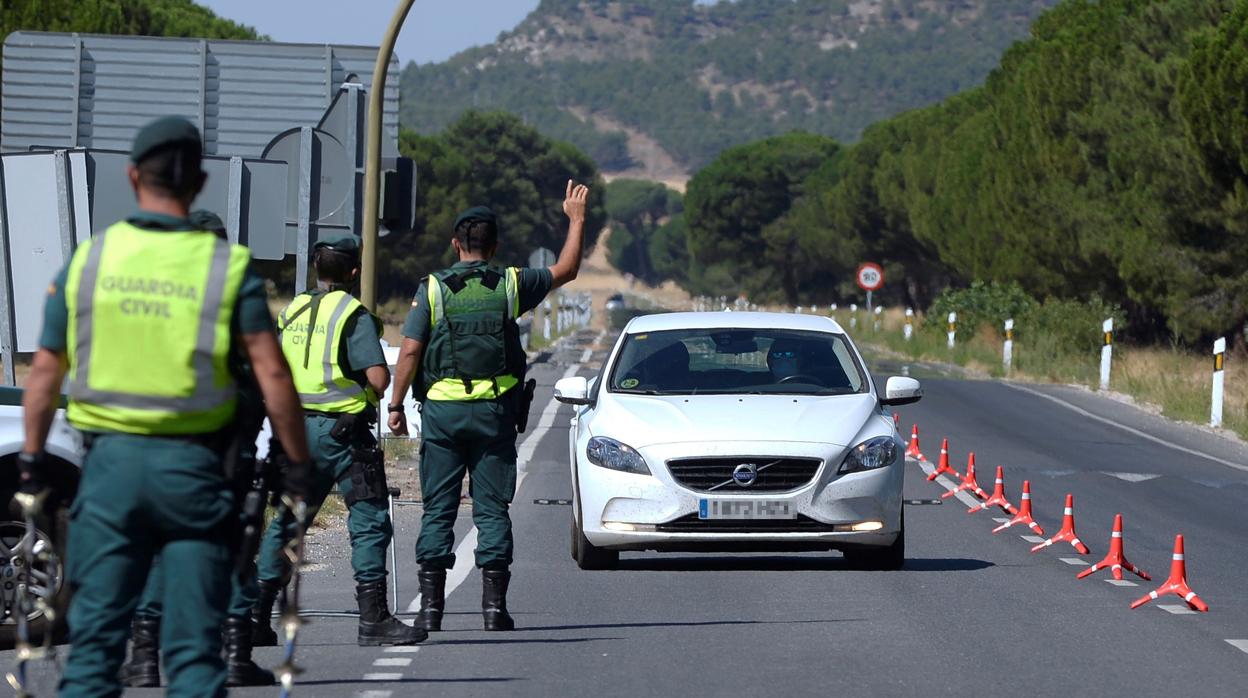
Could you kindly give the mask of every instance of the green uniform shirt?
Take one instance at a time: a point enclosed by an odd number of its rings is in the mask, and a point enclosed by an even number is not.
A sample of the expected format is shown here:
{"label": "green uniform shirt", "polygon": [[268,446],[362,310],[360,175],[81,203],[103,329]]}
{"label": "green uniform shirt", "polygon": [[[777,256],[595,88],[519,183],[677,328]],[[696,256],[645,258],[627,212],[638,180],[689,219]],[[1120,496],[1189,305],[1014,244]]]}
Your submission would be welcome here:
{"label": "green uniform shirt", "polygon": [[[548,268],[523,268],[518,270],[518,297],[521,314],[534,309],[553,288],[553,276]],[[426,344],[432,331],[426,283],[422,281],[416,293],[402,330],[403,336]],[[456,271],[476,269],[486,265],[483,261],[458,262],[450,268]]]}
{"label": "green uniform shirt", "polygon": [[[233,335],[275,331],[273,321],[267,303],[267,296],[263,280],[250,265],[244,275],[232,317],[231,328]],[[67,351],[67,336],[68,314],[65,293],[68,263],[57,275],[49,287],[44,313],[44,321],[39,347],[60,353]],[[145,230],[158,231],[183,231],[196,229],[186,219],[140,210],[128,218],[128,222]]]}

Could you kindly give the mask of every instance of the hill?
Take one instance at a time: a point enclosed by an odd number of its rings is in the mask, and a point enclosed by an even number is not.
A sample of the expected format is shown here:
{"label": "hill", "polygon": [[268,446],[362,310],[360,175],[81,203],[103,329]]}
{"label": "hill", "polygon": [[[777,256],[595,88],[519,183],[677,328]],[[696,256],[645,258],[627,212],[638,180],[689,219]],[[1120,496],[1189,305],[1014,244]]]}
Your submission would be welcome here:
{"label": "hill", "polygon": [[912,108],[928,105],[981,83],[1009,45],[1026,35],[1031,20],[1057,0],[743,0],[696,6],[692,0],[544,0],[532,14],[492,44],[462,52],[443,64],[407,65],[402,84],[404,125],[425,133],[438,132],[467,108],[504,109],[518,114],[546,134],[579,145],[609,172],[625,171],[657,179],[694,171],[728,147],[797,129],[853,141],[870,124]]}

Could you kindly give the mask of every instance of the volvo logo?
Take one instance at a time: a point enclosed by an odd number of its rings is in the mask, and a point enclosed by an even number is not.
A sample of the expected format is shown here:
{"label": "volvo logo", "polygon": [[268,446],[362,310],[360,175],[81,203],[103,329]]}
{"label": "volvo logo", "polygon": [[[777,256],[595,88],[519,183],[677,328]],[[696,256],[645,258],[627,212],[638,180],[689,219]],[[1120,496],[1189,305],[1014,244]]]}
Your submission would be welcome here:
{"label": "volvo logo", "polygon": [[743,463],[735,467],[732,474],[733,481],[738,485],[742,487],[748,487],[756,482],[758,475],[758,466],[753,463]]}

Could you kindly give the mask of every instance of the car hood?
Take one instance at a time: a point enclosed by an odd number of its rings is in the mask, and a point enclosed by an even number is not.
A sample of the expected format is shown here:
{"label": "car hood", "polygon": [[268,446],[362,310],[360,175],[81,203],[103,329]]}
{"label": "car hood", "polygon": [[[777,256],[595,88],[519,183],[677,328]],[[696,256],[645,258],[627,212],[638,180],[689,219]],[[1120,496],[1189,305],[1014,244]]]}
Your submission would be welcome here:
{"label": "car hood", "polygon": [[604,393],[591,425],[591,433],[611,436],[636,448],[668,443],[718,441],[801,442],[830,444],[845,447],[853,443],[867,420],[876,410],[876,399],[870,394],[833,396],[757,395],[723,395],[641,396]]}

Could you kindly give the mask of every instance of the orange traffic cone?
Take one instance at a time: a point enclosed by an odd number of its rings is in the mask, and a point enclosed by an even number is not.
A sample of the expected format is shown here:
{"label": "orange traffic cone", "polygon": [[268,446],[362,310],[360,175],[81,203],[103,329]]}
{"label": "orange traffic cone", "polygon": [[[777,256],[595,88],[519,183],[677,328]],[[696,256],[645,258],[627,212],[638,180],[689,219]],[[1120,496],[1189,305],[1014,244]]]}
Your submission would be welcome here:
{"label": "orange traffic cone", "polygon": [[919,441],[919,435],[916,423],[912,428],[912,433],[910,441],[905,453],[907,457],[915,458],[921,461],[925,461],[926,459],[920,450]]}
{"label": "orange traffic cone", "polygon": [[948,438],[943,439],[937,468],[928,476],[927,481],[933,481],[943,473],[948,473],[960,479],[961,475],[949,465],[948,448]]}
{"label": "orange traffic cone", "polygon": [[1179,533],[1175,540],[1171,569],[1168,579],[1157,589],[1142,597],[1131,604],[1132,610],[1166,594],[1174,594],[1182,597],[1191,609],[1201,612],[1209,612],[1209,606],[1192,591],[1186,580],[1184,546],[1183,536]]}
{"label": "orange traffic cone", "polygon": [[946,498],[953,496],[959,491],[968,491],[980,499],[983,500],[988,498],[988,494],[978,485],[975,472],[975,457],[974,452],[970,452],[968,456],[968,462],[965,474],[957,487],[942,494],[941,497]]}
{"label": "orange traffic cone", "polygon": [[992,495],[979,504],[968,509],[967,513],[970,514],[990,508],[992,506],[999,506],[1005,513],[1013,515],[1018,513],[1018,509],[1005,499],[1004,491],[1003,472],[1003,466],[997,466],[995,479],[994,490]]}
{"label": "orange traffic cone", "polygon": [[892,415],[895,426],[898,429],[900,429],[900,423],[899,419],[900,419],[899,413],[894,412]]}
{"label": "orange traffic cone", "polygon": [[1086,554],[1090,552],[1086,545],[1080,541],[1075,532],[1073,513],[1073,494],[1067,494],[1065,504],[1063,521],[1061,530],[1051,538],[1034,546],[1031,550],[1032,554],[1043,548],[1048,547],[1058,542],[1068,542],[1081,554]]}
{"label": "orange traffic cone", "polygon": [[1016,524],[1025,524],[1034,532],[1038,535],[1043,535],[1044,531],[1034,520],[1032,516],[1030,484],[1028,480],[1024,480],[1020,505],[1018,513],[1010,520],[993,529],[993,533],[995,534]]}
{"label": "orange traffic cone", "polygon": [[1102,569],[1110,568],[1114,579],[1119,580],[1123,578],[1122,569],[1126,569],[1146,580],[1152,579],[1149,575],[1127,561],[1124,556],[1123,547],[1122,514],[1117,514],[1114,519],[1109,552],[1103,560],[1077,574],[1077,579],[1082,579]]}

